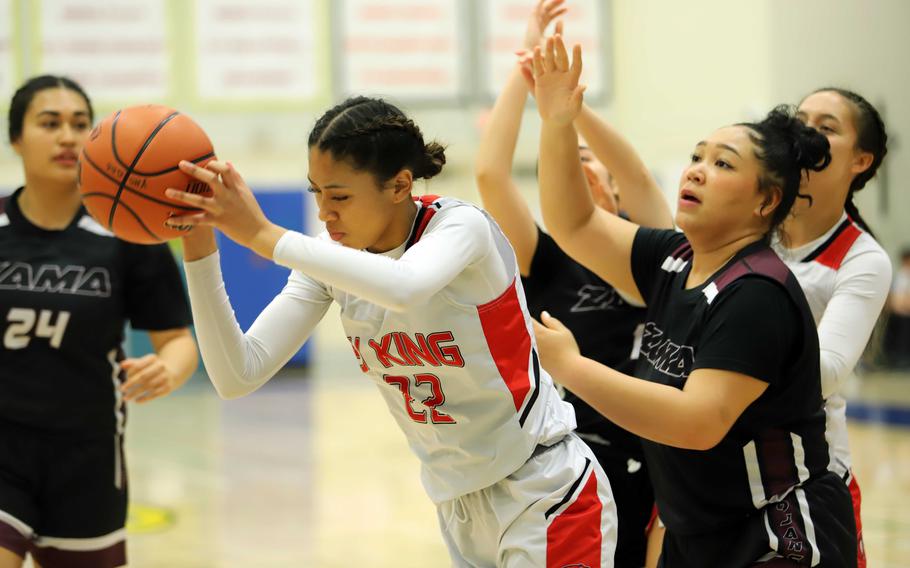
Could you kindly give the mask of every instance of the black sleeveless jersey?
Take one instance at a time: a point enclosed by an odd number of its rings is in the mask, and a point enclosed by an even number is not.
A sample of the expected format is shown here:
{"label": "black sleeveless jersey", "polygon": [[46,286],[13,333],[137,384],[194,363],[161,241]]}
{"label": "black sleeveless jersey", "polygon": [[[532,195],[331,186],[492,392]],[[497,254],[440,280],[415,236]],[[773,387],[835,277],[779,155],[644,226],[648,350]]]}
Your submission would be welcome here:
{"label": "black sleeveless jersey", "polygon": [[[633,351],[635,334],[645,318],[645,309],[627,303],[612,286],[564,253],[552,238],[538,228],[538,240],[528,276],[522,278],[529,311],[533,317],[540,319],[540,312],[545,310],[565,324],[574,334],[582,355],[627,374],[632,374],[635,364]],[[607,451],[618,456],[641,458],[642,452],[639,438],[612,423],[567,389],[564,398],[575,406],[579,432],[596,435],[608,442]]]}
{"label": "black sleeveless jersey", "polygon": [[118,388],[123,378],[118,362],[123,359],[122,345],[127,321],[136,329],[163,330],[185,327],[192,321],[178,267],[167,245],[134,245],[116,238],[81,209],[66,229],[52,232],[31,224],[17,207],[21,188],[11,196],[0,199],[0,337],[0,423],[40,430],[52,435],[88,437],[109,435],[122,431],[126,412]]}
{"label": "black sleeveless jersey", "polygon": [[720,369],[740,373],[768,383],[766,391],[748,407],[717,446],[705,451],[680,449],[648,441],[642,441],[660,515],[670,531],[681,534],[705,534],[747,519],[796,490],[812,493],[811,481],[825,474],[829,460],[825,432],[825,418],[821,396],[818,339],[810,309],[796,279],[767,245],[759,242],[747,246],[701,286],[687,290],[685,283],[691,267],[692,251],[682,233],[641,228],[636,234],[632,254],[632,274],[648,306],[636,375],[650,381],[683,389],[690,372],[700,368]]}

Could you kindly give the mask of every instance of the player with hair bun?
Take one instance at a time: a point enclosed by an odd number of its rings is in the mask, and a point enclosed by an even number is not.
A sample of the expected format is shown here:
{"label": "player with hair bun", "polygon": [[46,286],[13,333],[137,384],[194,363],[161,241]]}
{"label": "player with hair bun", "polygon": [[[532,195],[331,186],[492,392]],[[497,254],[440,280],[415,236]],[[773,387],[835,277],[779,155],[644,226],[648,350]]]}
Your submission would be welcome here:
{"label": "player with hair bun", "polygon": [[559,321],[546,316],[536,328],[543,366],[558,380],[614,422],[642,437],[658,510],[666,528],[659,566],[666,568],[822,566],[826,568],[857,566],[856,532],[848,488],[838,474],[830,472],[815,321],[798,282],[770,247],[770,239],[796,201],[803,175],[823,171],[832,160],[828,139],[799,121],[788,107],[775,108],[764,120],[721,128],[695,145],[691,160],[681,177],[676,223],[683,231],[647,229],[598,210],[592,202],[580,168],[574,122],[582,106],[581,48],[576,45],[571,59],[558,35],[536,50],[533,64],[537,104],[541,117],[540,186],[544,219],[555,240],[570,255],[629,296],[644,302],[648,308],[635,377],[582,357],[572,335]]}
{"label": "player with hair bun", "polygon": [[[436,505],[442,534],[455,566],[612,566],[616,535],[616,516],[609,483],[590,449],[574,434],[575,418],[571,406],[560,399],[549,376],[541,369],[514,253],[502,232],[483,210],[456,199],[413,195],[415,179],[430,179],[441,172],[446,157],[442,145],[425,142],[418,126],[393,105],[378,99],[355,97],[335,106],[318,119],[309,137],[309,181],[325,231],[315,239],[275,225],[266,218],[235,167],[215,161],[202,168],[183,161],[182,170],[209,184],[215,194],[210,198],[171,189],[167,194],[205,212],[173,219],[173,223],[198,225],[184,239],[191,304],[205,367],[218,392],[226,399],[246,395],[267,382],[302,345],[333,301],[340,305],[343,325],[361,370],[375,383],[421,464],[423,487]],[[222,282],[213,226],[241,245],[292,270],[287,284],[245,333],[238,327]]]}

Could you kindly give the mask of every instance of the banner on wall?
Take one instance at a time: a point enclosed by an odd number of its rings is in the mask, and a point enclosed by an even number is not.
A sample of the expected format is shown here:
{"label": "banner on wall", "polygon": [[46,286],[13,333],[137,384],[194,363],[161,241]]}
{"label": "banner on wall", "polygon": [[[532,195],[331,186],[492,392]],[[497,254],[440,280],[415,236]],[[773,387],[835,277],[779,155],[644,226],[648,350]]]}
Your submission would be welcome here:
{"label": "banner on wall", "polygon": [[467,25],[466,2],[455,0],[337,0],[332,3],[335,14],[335,69],[339,90],[343,96],[354,94],[382,95],[405,101],[456,102],[469,94],[462,76],[463,63],[467,56],[464,35]]}
{"label": "banner on wall", "polygon": [[170,95],[170,73],[168,57],[168,30],[165,6],[165,0],[146,0],[142,2],[131,0],[41,0],[35,3],[38,35],[33,40],[37,72],[68,75],[81,83],[93,99],[114,102],[159,101]]}
{"label": "banner on wall", "polygon": [[0,108],[6,108],[9,100],[17,86],[18,79],[16,72],[13,29],[16,24],[16,20],[13,10],[13,6],[11,0],[0,0],[0,13],[5,21],[0,27],[0,101]]}
{"label": "banner on wall", "polygon": [[196,0],[195,75],[198,97],[203,100],[276,101],[303,103],[328,91],[330,81],[326,72],[322,71],[317,60],[318,19],[315,0],[266,0],[254,2],[239,0]]}
{"label": "banner on wall", "polygon": [[[490,98],[496,97],[516,63],[515,51],[523,47],[528,18],[537,2],[533,0],[483,0],[479,5],[482,40],[481,59],[485,95]],[[608,95],[610,30],[609,21],[610,0],[573,0],[566,4],[570,10],[563,15],[565,40],[569,51],[575,42],[582,45],[584,67],[581,82],[587,86],[585,97],[588,101],[601,100]],[[552,33],[552,26],[546,32]]]}

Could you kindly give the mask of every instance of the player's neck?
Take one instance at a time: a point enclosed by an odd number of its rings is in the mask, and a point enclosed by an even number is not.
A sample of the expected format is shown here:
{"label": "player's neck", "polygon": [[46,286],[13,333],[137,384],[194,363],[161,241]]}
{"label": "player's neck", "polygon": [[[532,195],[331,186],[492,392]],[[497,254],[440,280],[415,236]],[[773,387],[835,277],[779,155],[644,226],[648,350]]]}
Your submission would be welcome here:
{"label": "player's neck", "polygon": [[378,253],[386,252],[401,246],[409,237],[413,228],[418,209],[415,203],[410,200],[400,207],[397,207],[393,215],[393,219],[388,229],[381,239],[367,249],[369,252]]}
{"label": "player's neck", "polygon": [[844,211],[843,206],[834,206],[823,210],[819,208],[815,210],[809,209],[792,216],[784,223],[783,231],[786,236],[785,244],[789,249],[798,248],[817,239],[826,233],[840,221]]}
{"label": "player's neck", "polygon": [[51,183],[27,182],[25,187],[19,196],[18,203],[19,208],[25,218],[34,225],[47,230],[61,230],[66,228],[72,221],[80,206],[80,194],[69,184],[60,185]]}

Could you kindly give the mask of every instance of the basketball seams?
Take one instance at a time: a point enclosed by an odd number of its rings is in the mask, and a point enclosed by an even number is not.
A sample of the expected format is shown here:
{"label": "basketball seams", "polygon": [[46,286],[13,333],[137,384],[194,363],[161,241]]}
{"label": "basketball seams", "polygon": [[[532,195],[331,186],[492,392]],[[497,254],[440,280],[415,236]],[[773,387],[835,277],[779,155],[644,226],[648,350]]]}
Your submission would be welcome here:
{"label": "basketball seams", "polygon": [[143,230],[144,230],[156,241],[160,242],[164,240],[148,228],[140,216],[127,204],[122,202],[118,202],[118,205],[120,205],[129,213],[133,216]]}
{"label": "basketball seams", "polygon": [[[89,212],[105,229],[130,242],[145,243],[159,242],[185,234],[185,230],[174,230],[167,226],[166,218],[197,213],[199,208],[167,198],[163,193],[166,187],[180,187],[188,177],[181,171],[176,161],[192,157],[186,161],[202,166],[216,157],[211,141],[192,119],[176,110],[159,105],[147,105],[116,110],[96,127],[81,154],[79,165],[80,192]],[[189,191],[205,193],[204,189],[191,184],[187,186]],[[121,205],[126,208],[125,214],[117,211]]]}
{"label": "basketball seams", "polygon": [[[167,174],[179,170],[179,166],[175,166],[161,171],[151,172],[147,173],[139,170],[134,170],[133,173],[147,177],[152,177]],[[215,153],[213,151],[188,161],[195,164],[214,157]]]}
{"label": "basketball seams", "polygon": [[[162,239],[147,227],[140,217],[132,209],[128,204],[121,202],[122,207],[136,219],[142,229],[146,231],[153,239],[160,242]],[[108,199],[113,201],[115,197],[110,194],[102,192],[90,192],[82,195],[83,200],[91,197]]]}
{"label": "basketball seams", "polygon": [[[134,158],[131,165],[127,167],[114,198],[109,215],[108,224],[108,228],[113,231],[113,224],[114,218],[117,208],[120,204],[120,197],[133,170],[145,151],[149,146],[154,138],[171,120],[180,115],[180,113],[175,111],[171,114],[159,122],[155,128],[146,139]],[[111,141],[116,157],[116,131],[112,127],[112,137]],[[135,212],[131,211],[129,212],[135,216]],[[118,112],[115,123],[120,113]],[[143,228],[147,229],[143,223]]]}
{"label": "basketball seams", "polygon": [[111,133],[111,147],[112,153],[116,161],[124,168],[128,169],[128,165],[121,159],[117,150],[116,139],[116,130],[117,124],[121,115],[122,111],[118,110],[114,116],[112,120]]}

